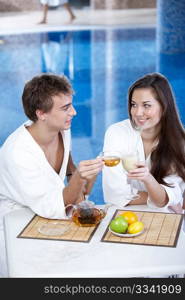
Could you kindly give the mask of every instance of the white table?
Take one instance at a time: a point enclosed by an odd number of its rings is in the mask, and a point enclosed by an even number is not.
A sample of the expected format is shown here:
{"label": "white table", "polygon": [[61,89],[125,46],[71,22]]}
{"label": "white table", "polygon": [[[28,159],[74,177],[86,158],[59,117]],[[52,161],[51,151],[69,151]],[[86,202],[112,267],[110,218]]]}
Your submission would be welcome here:
{"label": "white table", "polygon": [[[27,224],[34,214],[33,212],[26,208],[13,211],[5,216],[5,231],[9,277],[59,277],[63,278],[98,277],[106,278],[111,277],[122,278],[131,277],[162,277],[169,274],[185,274],[185,232],[181,230],[177,246],[173,247],[150,246],[101,242],[102,236],[114,212],[115,207],[109,208],[107,216],[103,219],[95,234],[89,243],[32,239],[18,238],[16,237]],[[128,210],[148,210],[145,205],[127,207]]]}

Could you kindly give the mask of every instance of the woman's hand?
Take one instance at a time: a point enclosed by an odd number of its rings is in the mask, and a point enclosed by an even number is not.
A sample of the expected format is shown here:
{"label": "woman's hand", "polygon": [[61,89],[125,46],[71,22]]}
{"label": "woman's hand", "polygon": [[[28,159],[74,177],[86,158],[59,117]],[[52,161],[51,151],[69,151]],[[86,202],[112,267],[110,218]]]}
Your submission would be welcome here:
{"label": "woman's hand", "polygon": [[101,158],[95,158],[97,159],[82,161],[80,162],[77,169],[79,174],[82,179],[87,179],[85,180],[93,179],[102,169],[104,165],[104,163]]}
{"label": "woman's hand", "polygon": [[130,179],[138,180],[144,183],[146,189],[149,197],[151,201],[155,203],[156,206],[160,207],[164,207],[168,203],[169,199],[167,194],[163,186],[159,184],[150,172],[147,166],[143,163],[138,163],[136,169],[130,171],[127,176]]}
{"label": "woman's hand", "polygon": [[142,183],[146,183],[150,181],[153,176],[152,175],[150,172],[148,167],[143,163],[138,163],[137,166],[137,168],[130,171],[129,171],[127,175],[129,179],[138,180],[144,182]]}

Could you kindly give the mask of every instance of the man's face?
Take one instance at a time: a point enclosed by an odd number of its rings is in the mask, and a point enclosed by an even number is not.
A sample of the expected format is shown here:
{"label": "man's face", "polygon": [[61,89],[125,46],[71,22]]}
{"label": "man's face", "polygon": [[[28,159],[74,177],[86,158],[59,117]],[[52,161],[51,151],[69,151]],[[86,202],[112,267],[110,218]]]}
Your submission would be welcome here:
{"label": "man's face", "polygon": [[76,110],[74,108],[72,104],[72,95],[65,95],[61,93],[52,97],[53,101],[53,105],[52,109],[48,112],[44,114],[45,116],[45,121],[49,129],[55,131],[66,130],[70,128],[72,119],[76,114]]}

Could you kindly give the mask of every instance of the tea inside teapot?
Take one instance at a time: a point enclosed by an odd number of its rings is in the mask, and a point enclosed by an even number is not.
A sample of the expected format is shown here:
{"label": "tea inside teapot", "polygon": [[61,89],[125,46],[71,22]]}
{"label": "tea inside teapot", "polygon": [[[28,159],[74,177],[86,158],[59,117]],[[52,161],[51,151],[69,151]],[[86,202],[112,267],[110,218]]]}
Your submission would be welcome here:
{"label": "tea inside teapot", "polygon": [[71,218],[72,221],[79,226],[89,227],[94,226],[100,222],[105,216],[109,207],[113,206],[113,203],[106,203],[103,209],[99,208],[96,207],[94,202],[88,200],[88,195],[85,195],[85,200],[77,204],[70,204],[66,206],[66,213],[69,218]]}
{"label": "tea inside teapot", "polygon": [[76,205],[72,205],[72,209],[71,216],[72,221],[79,226],[84,226],[89,227],[94,226],[100,222],[102,218],[106,215],[106,212],[104,210],[96,208],[94,203],[88,200],[85,200]]}
{"label": "tea inside teapot", "polygon": [[94,203],[86,199],[86,200],[79,203],[77,208],[74,211],[72,215],[72,219],[76,224],[80,226],[84,226],[89,227],[94,226],[100,222],[103,216],[103,215],[100,210],[95,207]]}
{"label": "tea inside teapot", "polygon": [[82,226],[90,226],[90,227],[95,225],[99,223],[104,216],[103,212],[100,210],[96,208],[79,208],[73,211],[72,219],[77,225]]}

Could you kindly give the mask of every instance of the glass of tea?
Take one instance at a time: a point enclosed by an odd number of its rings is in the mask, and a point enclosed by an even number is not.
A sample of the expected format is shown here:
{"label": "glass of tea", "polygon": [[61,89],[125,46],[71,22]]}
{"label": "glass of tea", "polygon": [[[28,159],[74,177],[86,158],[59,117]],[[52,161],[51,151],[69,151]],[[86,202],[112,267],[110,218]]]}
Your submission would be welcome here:
{"label": "glass of tea", "polygon": [[105,166],[109,167],[113,167],[119,164],[121,160],[120,155],[120,153],[115,151],[102,151],[104,152],[99,152],[101,153],[97,156],[102,158],[105,164]]}

